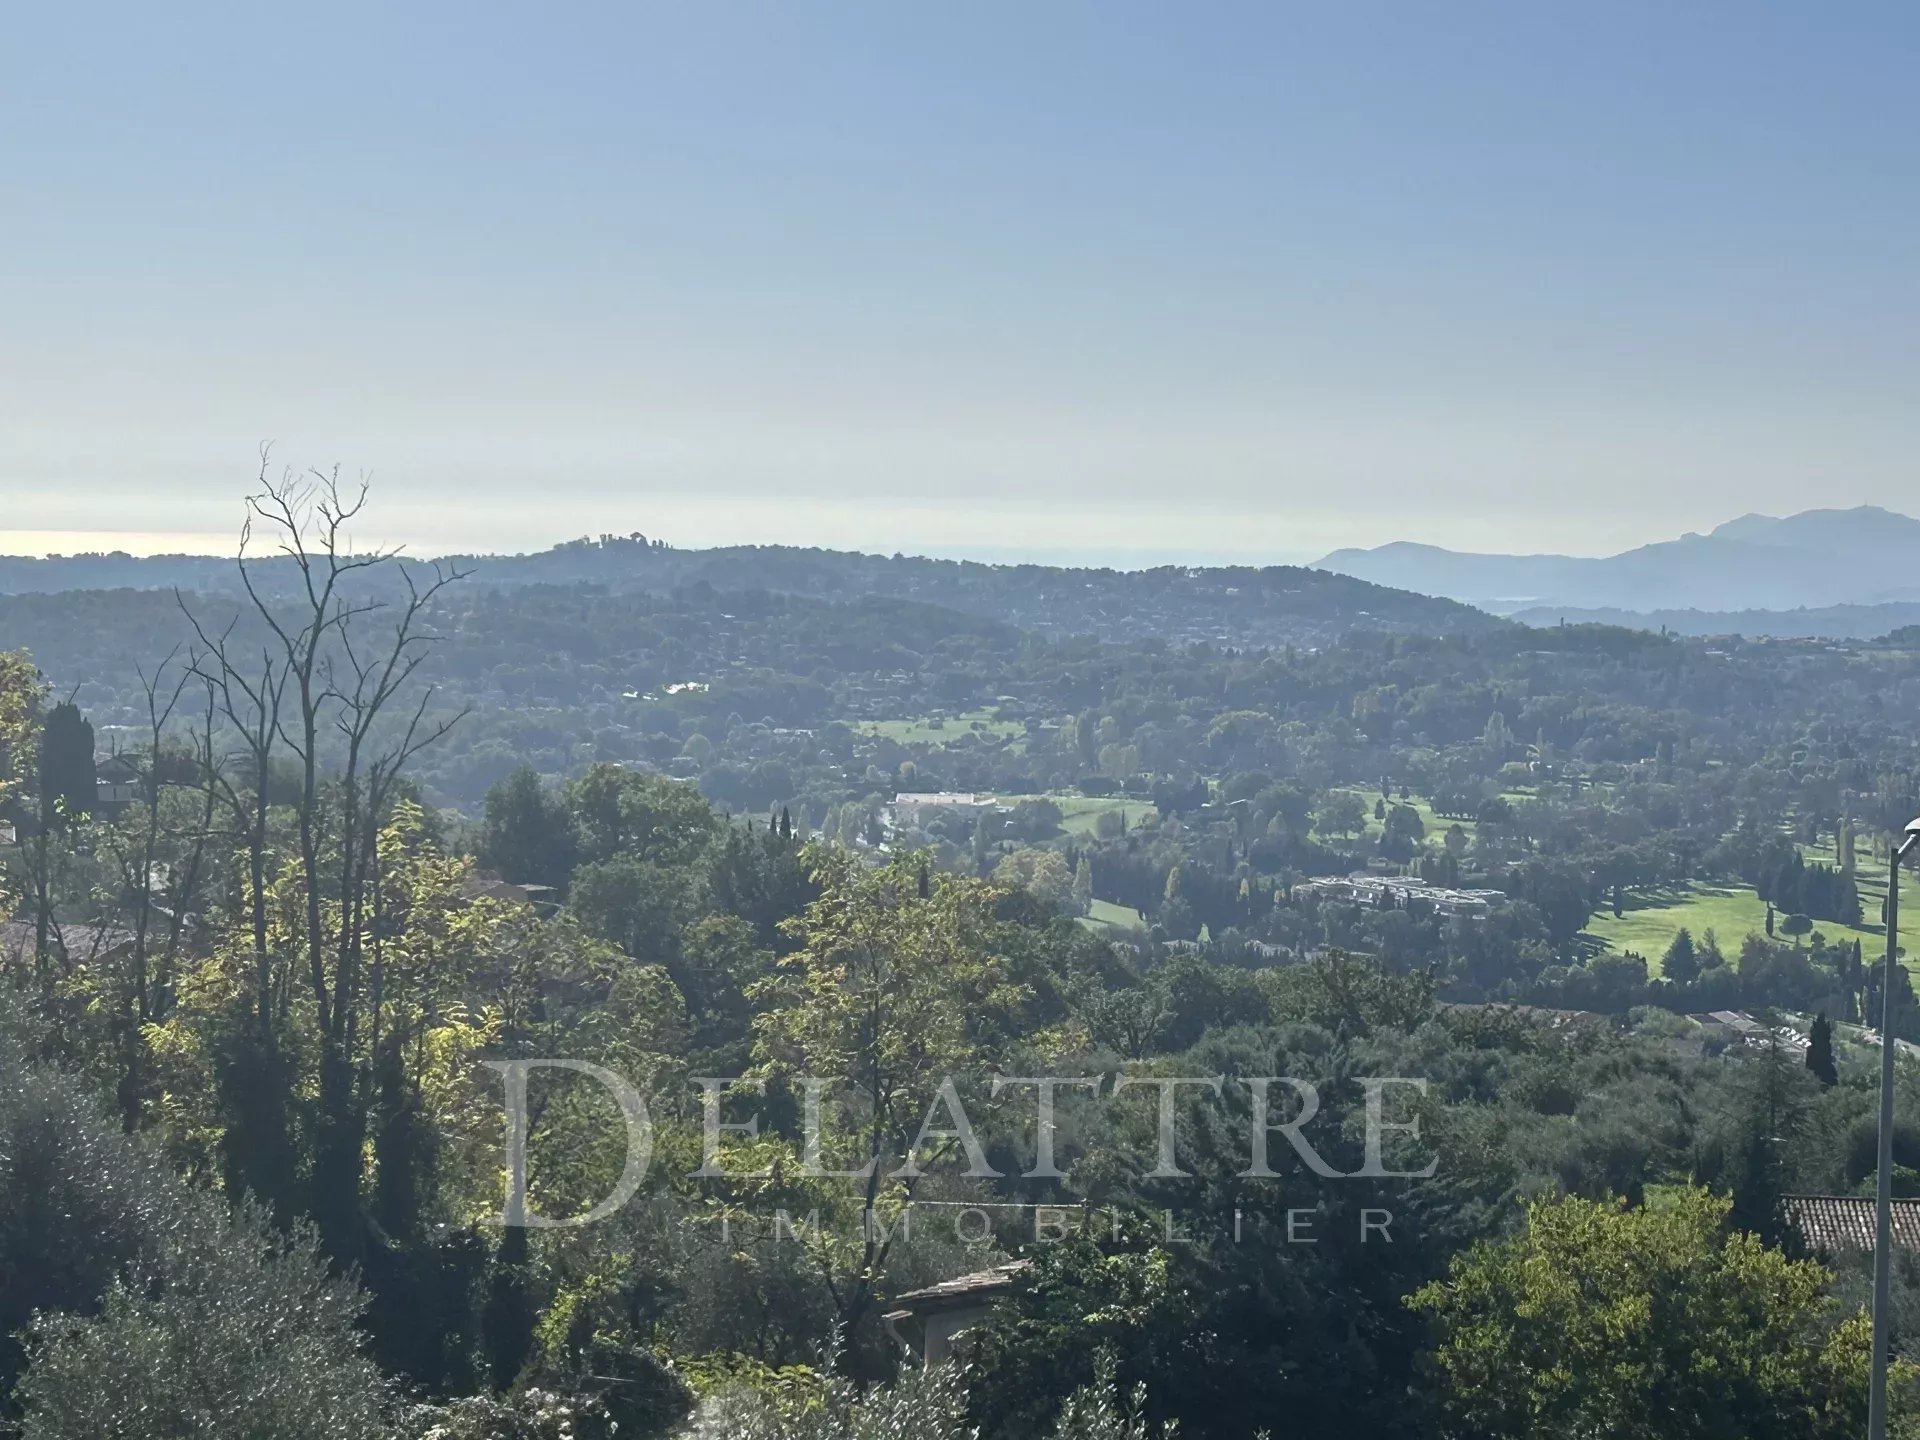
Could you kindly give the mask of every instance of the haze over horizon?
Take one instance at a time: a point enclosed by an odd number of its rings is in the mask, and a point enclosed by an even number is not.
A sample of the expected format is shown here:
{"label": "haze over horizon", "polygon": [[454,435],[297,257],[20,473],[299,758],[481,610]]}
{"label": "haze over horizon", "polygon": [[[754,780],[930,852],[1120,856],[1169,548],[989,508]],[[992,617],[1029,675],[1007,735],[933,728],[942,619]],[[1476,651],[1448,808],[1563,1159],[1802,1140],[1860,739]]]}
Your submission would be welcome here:
{"label": "haze over horizon", "polygon": [[301,12],[113,4],[23,11],[0,65],[0,150],[12,201],[0,238],[0,547],[137,547],[144,537],[231,535],[257,442],[273,436],[285,461],[374,471],[384,532],[423,551],[531,549],[579,534],[642,529],[687,545],[779,539],[852,548],[1099,560],[1297,560],[1402,538],[1483,550],[1601,555],[1747,513],[1906,499],[1920,442],[1914,251],[1917,14],[1869,4],[1849,22],[1745,8],[1347,12],[1226,4],[1206,9],[726,10],[419,5]]}
{"label": "haze over horizon", "polygon": [[[1395,535],[1373,544],[1348,547],[1270,549],[1250,540],[1243,548],[1191,549],[1147,541],[1131,546],[1024,545],[995,539],[978,528],[979,516],[962,516],[954,534],[922,544],[901,544],[854,516],[815,517],[818,531],[804,524],[772,531],[747,521],[692,543],[661,526],[609,527],[544,539],[527,532],[498,545],[419,536],[391,528],[391,515],[380,515],[381,529],[356,531],[358,544],[396,546],[424,559],[442,555],[533,554],[584,536],[640,532],[683,548],[722,548],[734,545],[776,544],[880,554],[905,554],[996,563],[1026,563],[1130,569],[1172,564],[1209,565],[1309,565],[1339,549],[1370,549],[1404,542],[1491,556],[1545,554],[1594,559],[1681,538],[1681,534],[1657,534],[1618,549],[1527,552],[1478,550],[1470,542],[1456,547],[1418,535]],[[0,557],[32,558],[118,551],[137,556],[230,554],[234,548],[240,515],[236,507],[236,526],[232,532],[0,531]],[[1708,524],[1691,533],[1711,533],[1716,524]],[[969,533],[983,536],[973,544],[962,538]],[[1727,515],[1716,525],[1745,517]],[[846,538],[871,534],[872,540]]]}

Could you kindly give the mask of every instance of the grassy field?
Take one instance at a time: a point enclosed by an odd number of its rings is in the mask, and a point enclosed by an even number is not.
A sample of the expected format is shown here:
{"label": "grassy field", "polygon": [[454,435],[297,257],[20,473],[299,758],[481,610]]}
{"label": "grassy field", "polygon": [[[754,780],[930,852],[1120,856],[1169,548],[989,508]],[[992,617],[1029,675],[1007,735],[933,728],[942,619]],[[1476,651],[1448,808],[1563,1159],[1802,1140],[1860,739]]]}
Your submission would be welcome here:
{"label": "grassy field", "polygon": [[[1404,803],[1419,813],[1427,840],[1438,842],[1453,824],[1458,823],[1470,840],[1476,834],[1476,822],[1471,819],[1454,820],[1438,816],[1427,798],[1414,796],[1405,801],[1394,799],[1388,800],[1388,808]],[[1367,838],[1378,839],[1384,828],[1384,821],[1373,819],[1373,808],[1380,798],[1377,791],[1355,789],[1350,792],[1361,798],[1365,809]],[[1505,798],[1514,803],[1532,799],[1531,795],[1520,792],[1507,792]]]}
{"label": "grassy field", "polygon": [[[1604,948],[1645,955],[1651,973],[1658,974],[1661,957],[1679,930],[1686,927],[1697,940],[1711,928],[1723,952],[1732,961],[1747,933],[1765,933],[1766,904],[1747,887],[1692,884],[1657,892],[1627,895],[1618,919],[1606,908],[1594,916],[1585,934]],[[1863,854],[1856,876],[1865,924],[1857,928],[1819,920],[1814,926],[1829,942],[1857,938],[1868,956],[1884,952],[1883,932],[1877,923],[1885,893],[1884,871]],[[1425,798],[1404,801],[1419,811],[1429,842],[1437,841],[1453,822],[1436,816]],[[1833,843],[1801,847],[1808,863],[1837,864]],[[1368,808],[1367,837],[1378,837],[1383,825],[1371,817],[1378,792],[1354,790]],[[1905,963],[1920,974],[1920,944],[1903,945]],[[1523,791],[1508,791],[1503,796],[1516,805],[1534,797]],[[1458,822],[1471,838],[1476,830],[1471,820]]]}
{"label": "grassy field", "polygon": [[1711,928],[1723,952],[1732,959],[1746,933],[1764,930],[1766,904],[1744,887],[1685,886],[1651,892],[1630,893],[1624,897],[1623,915],[1616,918],[1607,907],[1596,913],[1585,932],[1611,950],[1637,952],[1648,959],[1650,971],[1658,973],[1660,959],[1681,927],[1689,930],[1697,940]]}
{"label": "grassy field", "polygon": [[1064,795],[1048,796],[1062,811],[1062,828],[1066,833],[1085,836],[1093,834],[1099,816],[1110,811],[1121,811],[1125,816],[1129,831],[1137,826],[1143,817],[1154,812],[1155,807],[1151,801],[1118,797],[1095,797]]}
{"label": "grassy field", "polygon": [[[1747,933],[1764,933],[1766,905],[1753,891],[1743,886],[1688,885],[1650,893],[1627,894],[1619,919],[1606,908],[1594,915],[1586,933],[1609,949],[1635,952],[1647,957],[1650,973],[1659,973],[1660,959],[1680,928],[1687,928],[1698,941],[1707,929],[1713,929],[1722,952],[1732,961]],[[1858,938],[1867,957],[1883,952],[1884,938],[1877,926],[1850,927],[1827,921],[1816,921],[1814,928],[1830,941]],[[1862,885],[1863,908],[1869,917],[1878,913],[1879,895],[1869,899]],[[1910,953],[1905,962],[1913,969],[1915,959]]]}
{"label": "grassy field", "polygon": [[1080,923],[1097,932],[1126,932],[1144,930],[1146,926],[1144,919],[1137,910],[1110,902],[1096,899],[1092,902],[1090,915],[1080,918]]}
{"label": "grassy field", "polygon": [[966,734],[975,734],[984,739],[1004,739],[1023,734],[1024,726],[1018,722],[995,719],[991,711],[982,709],[949,716],[926,716],[909,719],[858,722],[853,728],[861,733],[887,738],[907,746],[922,745],[944,746]]}

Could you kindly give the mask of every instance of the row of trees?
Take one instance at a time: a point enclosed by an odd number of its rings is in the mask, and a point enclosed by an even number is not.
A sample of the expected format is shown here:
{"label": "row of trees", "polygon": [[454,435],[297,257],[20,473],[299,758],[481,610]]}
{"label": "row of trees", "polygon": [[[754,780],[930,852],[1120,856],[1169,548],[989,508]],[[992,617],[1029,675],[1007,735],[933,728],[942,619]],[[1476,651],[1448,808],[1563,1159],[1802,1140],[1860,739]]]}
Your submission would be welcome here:
{"label": "row of trees", "polygon": [[1805,862],[1797,846],[1783,844],[1762,859],[1752,880],[1759,896],[1780,913],[1857,926],[1863,917],[1857,885],[1850,870]]}

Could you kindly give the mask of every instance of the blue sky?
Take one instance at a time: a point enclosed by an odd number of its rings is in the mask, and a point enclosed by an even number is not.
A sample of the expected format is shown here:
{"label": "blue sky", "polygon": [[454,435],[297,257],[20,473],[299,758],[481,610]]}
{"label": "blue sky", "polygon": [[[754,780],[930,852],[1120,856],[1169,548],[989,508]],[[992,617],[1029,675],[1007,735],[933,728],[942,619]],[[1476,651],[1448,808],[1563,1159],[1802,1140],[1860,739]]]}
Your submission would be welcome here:
{"label": "blue sky", "polygon": [[1757,511],[1867,502],[1920,510],[1920,11],[1891,5],[452,5],[32,5],[13,13],[0,71],[0,550],[196,544],[231,532],[260,440],[282,461],[374,472],[377,533],[423,549],[534,547],[582,533],[641,529],[688,545],[743,540],[1071,559],[1301,559],[1340,545],[1411,537],[1472,548],[1604,551]]}

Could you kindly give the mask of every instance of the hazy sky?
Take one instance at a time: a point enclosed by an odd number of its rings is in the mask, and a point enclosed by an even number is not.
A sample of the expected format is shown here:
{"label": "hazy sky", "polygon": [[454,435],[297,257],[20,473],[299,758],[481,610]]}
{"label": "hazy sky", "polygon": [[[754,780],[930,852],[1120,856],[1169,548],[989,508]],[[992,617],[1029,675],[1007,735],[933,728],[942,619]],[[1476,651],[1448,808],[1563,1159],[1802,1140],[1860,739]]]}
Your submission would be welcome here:
{"label": "hazy sky", "polygon": [[378,532],[424,549],[534,547],[586,532],[643,530],[685,544],[777,539],[874,549],[1091,558],[1301,559],[1340,545],[1409,537],[1474,548],[1604,551],[1759,510],[1870,502],[1920,512],[1920,12],[1910,4],[1063,4],[379,4],[27,3],[0,37],[0,549],[197,548],[231,532],[261,439],[283,460],[374,472]]}

